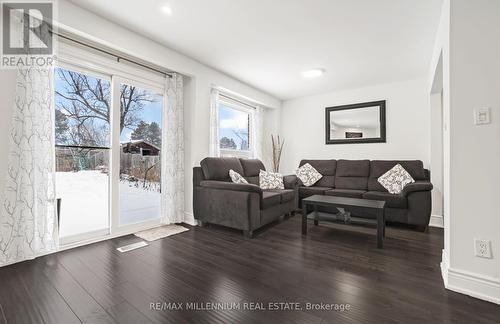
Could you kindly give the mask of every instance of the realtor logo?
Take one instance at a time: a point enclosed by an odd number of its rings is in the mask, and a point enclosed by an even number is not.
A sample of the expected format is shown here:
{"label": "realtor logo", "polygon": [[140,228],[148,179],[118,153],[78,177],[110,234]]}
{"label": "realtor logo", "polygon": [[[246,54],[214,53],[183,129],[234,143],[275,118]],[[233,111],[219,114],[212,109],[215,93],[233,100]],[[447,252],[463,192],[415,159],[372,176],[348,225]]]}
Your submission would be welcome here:
{"label": "realtor logo", "polygon": [[2,67],[9,67],[51,66],[53,62],[53,36],[52,32],[53,10],[53,3],[49,2],[2,2]]}

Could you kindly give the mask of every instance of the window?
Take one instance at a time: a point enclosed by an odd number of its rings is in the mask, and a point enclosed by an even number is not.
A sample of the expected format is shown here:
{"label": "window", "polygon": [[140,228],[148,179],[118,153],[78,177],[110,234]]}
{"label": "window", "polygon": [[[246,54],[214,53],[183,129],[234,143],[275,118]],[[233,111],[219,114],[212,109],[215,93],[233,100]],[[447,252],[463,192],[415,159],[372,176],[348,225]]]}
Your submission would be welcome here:
{"label": "window", "polygon": [[255,109],[248,105],[244,104],[225,96],[221,95],[218,106],[218,125],[220,156],[229,156],[250,158],[253,157],[254,144],[252,138],[254,130]]}

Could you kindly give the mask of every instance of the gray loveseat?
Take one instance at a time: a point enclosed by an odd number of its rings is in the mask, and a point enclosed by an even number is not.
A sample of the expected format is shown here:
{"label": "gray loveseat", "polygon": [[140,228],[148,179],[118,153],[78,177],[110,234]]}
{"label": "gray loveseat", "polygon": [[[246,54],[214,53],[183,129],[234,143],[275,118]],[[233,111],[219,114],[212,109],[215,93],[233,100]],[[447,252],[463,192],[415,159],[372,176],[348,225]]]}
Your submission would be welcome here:
{"label": "gray loveseat", "polygon": [[[432,208],[431,191],[433,186],[430,182],[430,174],[428,170],[424,169],[422,161],[416,160],[406,161],[372,160],[301,160],[300,166],[308,163],[324,176],[312,186],[306,187],[299,181],[299,200],[315,194],[345,197],[361,198],[386,201],[386,209],[385,216],[387,221],[407,224],[416,226],[419,230],[425,230],[429,223]],[[401,194],[391,194],[376,180],[398,163],[402,165],[416,182],[406,186]],[[322,209],[329,213],[335,211]]]}
{"label": "gray loveseat", "polygon": [[[216,224],[243,230],[246,237],[252,237],[254,230],[274,221],[283,219],[285,215],[289,214],[295,210],[298,202],[297,197],[296,176],[284,176],[285,189],[279,190],[262,190],[259,186],[259,172],[266,169],[260,160],[252,159],[224,158],[205,158],[200,163],[201,167],[193,167],[193,206],[194,218],[200,222],[202,226],[206,224]],[[237,184],[232,182],[229,176],[230,168],[245,177],[249,184]]]}

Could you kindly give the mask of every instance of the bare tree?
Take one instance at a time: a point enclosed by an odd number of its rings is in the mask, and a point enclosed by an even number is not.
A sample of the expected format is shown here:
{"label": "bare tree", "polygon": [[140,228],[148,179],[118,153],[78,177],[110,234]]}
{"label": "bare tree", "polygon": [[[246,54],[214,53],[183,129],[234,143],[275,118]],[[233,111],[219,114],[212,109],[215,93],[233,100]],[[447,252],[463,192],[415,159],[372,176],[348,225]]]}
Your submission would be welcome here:
{"label": "bare tree", "polygon": [[[57,109],[63,113],[70,122],[69,139],[72,143],[68,144],[105,146],[107,139],[107,134],[111,117],[111,111],[110,82],[82,74],[61,69],[56,70],[62,85],[56,87],[56,94],[59,99],[57,102]],[[125,128],[133,129],[140,122],[139,113],[147,103],[155,102],[155,98],[146,91],[123,83],[120,88],[120,133]]]}

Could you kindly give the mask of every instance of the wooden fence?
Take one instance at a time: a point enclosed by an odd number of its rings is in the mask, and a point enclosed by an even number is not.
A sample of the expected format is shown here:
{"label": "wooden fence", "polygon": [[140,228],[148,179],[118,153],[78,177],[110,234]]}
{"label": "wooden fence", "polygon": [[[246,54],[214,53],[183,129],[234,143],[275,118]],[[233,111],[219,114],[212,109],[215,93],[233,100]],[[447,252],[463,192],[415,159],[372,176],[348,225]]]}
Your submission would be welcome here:
{"label": "wooden fence", "polygon": [[[110,151],[105,149],[79,149],[63,147],[56,147],[56,172],[75,172],[85,170],[98,170],[102,172],[107,173],[109,169],[109,157]],[[120,152],[120,176],[122,179],[126,178],[133,181],[144,180],[152,182],[160,182],[161,170],[161,163],[160,156],[144,156],[137,154],[126,153]]]}

